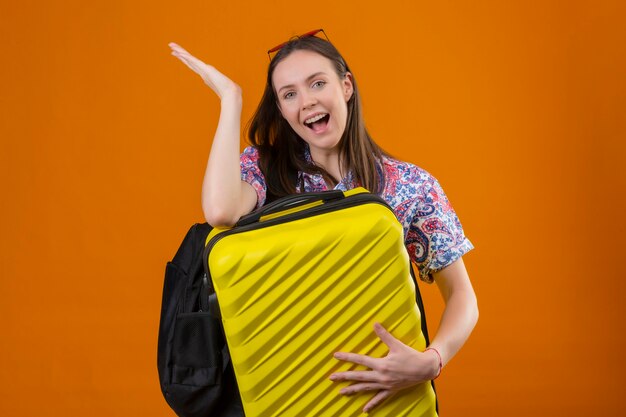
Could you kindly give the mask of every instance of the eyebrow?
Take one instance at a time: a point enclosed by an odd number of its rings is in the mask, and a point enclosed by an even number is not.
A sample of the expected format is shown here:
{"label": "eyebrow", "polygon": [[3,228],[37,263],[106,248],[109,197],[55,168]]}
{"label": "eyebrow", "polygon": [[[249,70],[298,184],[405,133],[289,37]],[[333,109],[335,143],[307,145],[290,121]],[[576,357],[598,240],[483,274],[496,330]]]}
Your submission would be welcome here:
{"label": "eyebrow", "polygon": [[[320,75],[326,75],[326,73],[322,71],[319,71],[307,77],[306,80],[307,82],[316,77]],[[293,84],[289,84],[280,88],[277,92],[278,93],[280,93],[283,89],[295,87],[294,86]]]}

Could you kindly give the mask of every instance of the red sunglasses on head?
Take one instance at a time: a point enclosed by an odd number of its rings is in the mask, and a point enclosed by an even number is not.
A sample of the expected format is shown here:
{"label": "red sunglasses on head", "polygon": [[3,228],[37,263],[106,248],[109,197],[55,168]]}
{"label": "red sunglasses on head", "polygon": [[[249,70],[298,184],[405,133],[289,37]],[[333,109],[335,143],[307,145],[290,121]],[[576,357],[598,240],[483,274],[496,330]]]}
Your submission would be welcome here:
{"label": "red sunglasses on head", "polygon": [[268,55],[271,62],[273,57],[272,54],[274,54],[290,42],[294,40],[314,36],[316,36],[321,33],[323,34],[326,41],[330,42],[328,38],[323,29],[318,29],[300,35],[296,35],[292,37],[287,41],[280,44],[268,50]]}

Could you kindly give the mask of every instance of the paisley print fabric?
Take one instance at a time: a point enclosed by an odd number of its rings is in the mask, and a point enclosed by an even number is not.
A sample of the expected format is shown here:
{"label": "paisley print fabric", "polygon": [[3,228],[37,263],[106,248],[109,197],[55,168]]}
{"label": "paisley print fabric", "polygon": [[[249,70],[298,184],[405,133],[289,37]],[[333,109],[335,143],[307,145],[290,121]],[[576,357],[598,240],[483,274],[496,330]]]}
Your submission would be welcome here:
{"label": "paisley print fabric", "polygon": [[[472,244],[465,236],[460,222],[438,181],[427,171],[412,164],[385,157],[382,164],[385,176],[385,187],[381,195],[393,209],[404,230],[405,244],[411,259],[418,267],[420,279],[429,283],[434,282],[431,274],[451,264],[473,248]],[[266,183],[258,164],[259,154],[256,148],[249,146],[243,152],[240,158],[241,178],[252,186],[257,191],[257,208],[264,204],[266,196]],[[314,192],[329,190],[321,175],[298,172],[298,192]],[[348,173],[333,189],[345,191],[357,187],[352,174]],[[305,157],[311,162],[310,154],[307,150]],[[303,184],[304,191],[300,189]]]}

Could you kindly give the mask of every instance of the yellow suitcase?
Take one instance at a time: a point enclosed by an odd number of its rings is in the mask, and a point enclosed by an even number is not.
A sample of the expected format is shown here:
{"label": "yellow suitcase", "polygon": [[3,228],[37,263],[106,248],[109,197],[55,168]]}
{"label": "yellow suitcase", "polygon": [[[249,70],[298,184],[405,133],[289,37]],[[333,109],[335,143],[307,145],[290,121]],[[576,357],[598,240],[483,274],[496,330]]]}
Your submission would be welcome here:
{"label": "yellow suitcase", "polygon": [[[383,200],[361,188],[346,192],[336,191],[295,195],[278,200],[243,218],[232,229],[214,229],[208,237],[204,254],[220,307],[224,329],[246,417],[295,416],[363,416],[362,408],[375,393],[342,396],[337,391],[348,384],[329,381],[329,376],[334,372],[365,368],[333,359],[333,353],[339,351],[355,352],[381,358],[387,354],[387,348],[373,332],[373,323],[380,322],[398,339],[420,351],[426,349],[426,340],[422,332],[420,311],[416,303],[415,284],[410,274],[410,263],[403,241],[403,230],[392,211]],[[436,396],[432,384],[428,382],[398,393],[369,412],[373,416],[437,416]]]}

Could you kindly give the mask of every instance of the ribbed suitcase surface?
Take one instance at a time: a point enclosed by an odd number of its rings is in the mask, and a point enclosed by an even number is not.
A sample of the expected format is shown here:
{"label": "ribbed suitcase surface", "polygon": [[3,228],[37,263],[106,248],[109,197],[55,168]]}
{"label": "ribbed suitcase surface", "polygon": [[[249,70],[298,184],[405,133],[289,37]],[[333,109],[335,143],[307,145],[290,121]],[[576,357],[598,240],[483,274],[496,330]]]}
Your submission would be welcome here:
{"label": "ribbed suitcase surface", "polygon": [[[225,231],[216,230],[208,238],[208,265],[219,302],[225,331],[244,408],[247,417],[294,416],[361,416],[363,407],[375,393],[343,396],[337,392],[349,383],[332,382],[328,378],[333,372],[364,368],[333,359],[333,352],[344,351],[384,357],[388,349],[373,332],[373,323],[380,321],[396,338],[422,352],[426,343],[420,328],[420,313],[415,301],[415,288],[409,270],[409,259],[404,246],[402,228],[389,207],[376,197],[353,190],[337,201],[292,207],[264,217],[258,222]],[[373,416],[436,416],[434,392],[430,383],[424,383],[414,388],[402,391],[369,412]]]}

